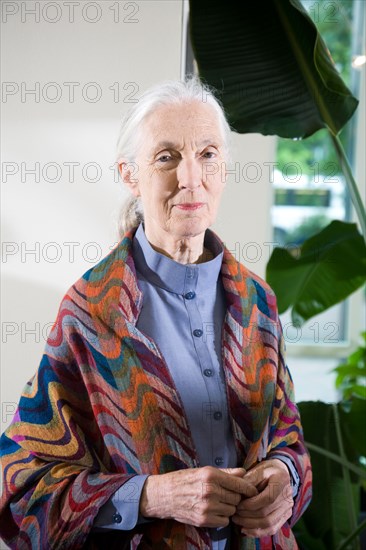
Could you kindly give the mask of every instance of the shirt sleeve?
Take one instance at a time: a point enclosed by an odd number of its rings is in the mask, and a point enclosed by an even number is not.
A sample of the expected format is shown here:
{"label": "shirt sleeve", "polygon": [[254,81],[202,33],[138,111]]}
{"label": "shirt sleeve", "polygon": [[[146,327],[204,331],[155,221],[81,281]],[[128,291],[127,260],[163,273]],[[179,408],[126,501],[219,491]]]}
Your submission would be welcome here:
{"label": "shirt sleeve", "polygon": [[139,514],[139,507],[142,490],[145,482],[148,475],[136,475],[129,480],[111,496],[109,500],[100,508],[94,522],[93,530],[106,529],[131,530],[138,524],[150,521]]}

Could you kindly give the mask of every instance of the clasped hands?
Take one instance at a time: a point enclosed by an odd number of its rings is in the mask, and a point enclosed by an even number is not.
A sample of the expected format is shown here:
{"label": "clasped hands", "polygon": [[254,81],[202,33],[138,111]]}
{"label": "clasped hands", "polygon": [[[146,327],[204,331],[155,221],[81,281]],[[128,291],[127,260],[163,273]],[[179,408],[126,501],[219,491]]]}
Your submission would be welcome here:
{"label": "clasped hands", "polygon": [[292,515],[293,502],[290,475],[286,466],[279,458],[263,461],[248,471],[241,468],[219,469],[209,466],[193,469],[181,470],[165,474],[149,476],[146,480],[140,499],[140,513],[147,518],[172,518],[177,521],[199,527],[217,528],[227,526],[230,521],[240,526],[243,534],[254,537],[270,536],[276,533]]}

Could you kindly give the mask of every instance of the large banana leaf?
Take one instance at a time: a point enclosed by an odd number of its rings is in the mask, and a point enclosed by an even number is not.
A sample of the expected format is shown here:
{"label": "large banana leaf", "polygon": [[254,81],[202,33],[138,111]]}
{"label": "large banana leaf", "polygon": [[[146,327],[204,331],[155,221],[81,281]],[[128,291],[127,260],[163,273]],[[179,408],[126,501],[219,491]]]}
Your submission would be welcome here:
{"label": "large banana leaf", "polygon": [[336,70],[327,48],[312,21],[298,0],[194,0],[190,0],[190,28],[192,45],[201,78],[217,89],[233,129],[240,133],[257,132],[265,135],[274,134],[284,137],[301,138],[311,135],[320,128],[328,127],[332,134],[336,135],[352,115],[358,103],[346,86]]}
{"label": "large banana leaf", "polygon": [[355,224],[333,221],[318,234],[305,241],[295,255],[283,248],[275,248],[267,265],[266,279],[277,295],[279,312],[282,313],[292,306],[292,319],[295,324],[299,325],[316,314],[320,313],[344,299],[365,283],[366,279],[366,246]]}
{"label": "large banana leaf", "polygon": [[[331,135],[359,220],[366,241],[366,215],[362,200],[337,134],[352,115],[358,104],[336,70],[328,50],[312,21],[299,0],[225,0],[190,0],[190,23],[191,39],[200,77],[217,90],[233,129],[240,133],[255,132],[293,138],[307,137],[322,128],[327,128]],[[293,305],[293,320],[300,323],[344,299],[365,282],[365,266],[363,262],[365,248],[355,227],[351,230],[344,225],[333,225],[303,246],[300,259],[296,260],[284,249],[275,250],[267,267],[267,279],[276,292],[281,312]]]}

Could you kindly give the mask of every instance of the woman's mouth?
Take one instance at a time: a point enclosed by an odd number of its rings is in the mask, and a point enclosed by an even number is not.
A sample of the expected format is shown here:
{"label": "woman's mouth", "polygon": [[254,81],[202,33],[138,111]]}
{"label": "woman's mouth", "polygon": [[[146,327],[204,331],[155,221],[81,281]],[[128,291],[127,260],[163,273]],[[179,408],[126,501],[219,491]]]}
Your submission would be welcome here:
{"label": "woman's mouth", "polygon": [[175,205],[177,207],[184,210],[195,210],[200,208],[205,205],[203,204],[205,203],[199,202],[195,203],[183,203]]}

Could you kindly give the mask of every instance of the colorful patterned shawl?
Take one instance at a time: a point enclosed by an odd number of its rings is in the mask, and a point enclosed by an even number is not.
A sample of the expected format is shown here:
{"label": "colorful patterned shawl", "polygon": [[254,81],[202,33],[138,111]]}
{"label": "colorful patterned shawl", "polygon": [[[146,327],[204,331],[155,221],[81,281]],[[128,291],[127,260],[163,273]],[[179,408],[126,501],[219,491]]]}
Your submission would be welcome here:
{"label": "colorful patterned shawl", "polygon": [[[138,287],[131,249],[135,229],[127,233],[110,254],[91,269],[70,288],[63,299],[38,370],[26,386],[13,421],[1,438],[4,487],[0,508],[0,535],[11,548],[38,550],[128,548],[132,539],[132,547],[142,549],[211,549],[208,531],[169,520],[157,520],[130,531],[112,531],[102,535],[92,531],[93,521],[100,507],[134,474],[156,474],[197,466],[197,459],[186,417],[166,364],[153,341],[135,328],[142,302],[142,294]],[[266,283],[237,262],[225,247],[221,274],[228,306],[222,334],[222,357],[227,386],[228,402],[240,465],[248,469],[274,452],[292,457],[300,476],[301,483],[290,524],[295,524],[311,499],[311,471],[309,457],[304,445],[298,411],[294,401],[292,381],[284,362],[284,343],[273,293]],[[297,545],[287,522],[276,536],[257,539],[244,537],[233,524],[233,549],[295,549]]]}

